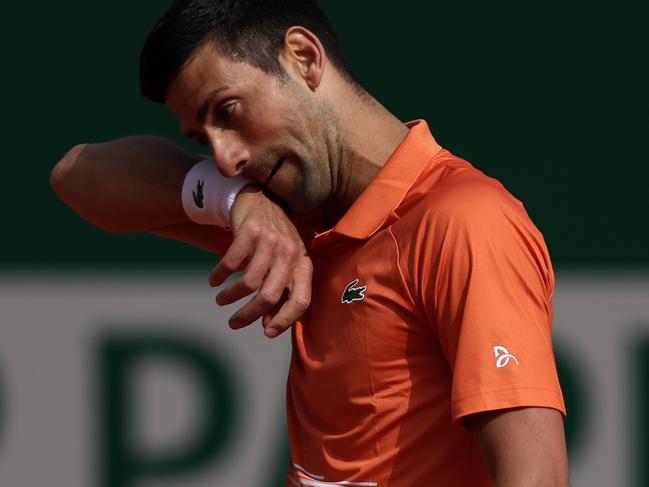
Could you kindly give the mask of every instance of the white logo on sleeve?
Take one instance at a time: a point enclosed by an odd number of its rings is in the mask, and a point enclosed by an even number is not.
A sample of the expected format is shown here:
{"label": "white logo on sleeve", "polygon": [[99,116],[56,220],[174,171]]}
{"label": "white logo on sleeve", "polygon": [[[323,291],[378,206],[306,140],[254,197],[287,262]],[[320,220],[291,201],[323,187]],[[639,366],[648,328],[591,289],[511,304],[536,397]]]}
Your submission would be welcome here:
{"label": "white logo on sleeve", "polygon": [[495,346],[494,349],[495,356],[497,360],[496,364],[497,368],[502,368],[506,366],[510,363],[510,359],[516,362],[517,366],[519,363],[516,357],[509,352],[508,349],[502,346]]}

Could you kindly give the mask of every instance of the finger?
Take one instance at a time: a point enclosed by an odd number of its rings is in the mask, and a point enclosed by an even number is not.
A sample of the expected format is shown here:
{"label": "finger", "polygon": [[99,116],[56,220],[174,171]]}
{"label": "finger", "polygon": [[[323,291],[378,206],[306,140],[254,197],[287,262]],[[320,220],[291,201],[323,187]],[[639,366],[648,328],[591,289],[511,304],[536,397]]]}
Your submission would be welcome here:
{"label": "finger", "polygon": [[252,242],[245,238],[236,236],[232,243],[219,262],[210,273],[209,282],[213,288],[223,283],[230,275],[238,270],[246,258],[250,255],[252,247]]}
{"label": "finger", "polygon": [[290,276],[290,268],[282,262],[276,262],[273,266],[256,296],[252,299],[233,316],[230,321],[230,326],[236,329],[249,325],[264,315],[273,312],[281,302]]}
{"label": "finger", "polygon": [[216,297],[216,303],[222,306],[233,303],[257,291],[262,285],[268,271],[272,264],[272,249],[268,247],[263,247],[258,249],[241,277],[221,291]]}
{"label": "finger", "polygon": [[275,328],[265,328],[264,331],[265,336],[272,339],[277,337],[286,331],[286,329],[279,331]]}
{"label": "finger", "polygon": [[[292,327],[282,327],[284,328],[269,327],[269,325],[272,320],[277,313],[273,313],[275,314],[265,316],[263,322],[265,323],[263,329],[264,327],[264,333],[266,337],[271,338],[275,338],[279,336]],[[283,303],[284,306],[287,303]],[[280,307],[277,311],[279,312]]]}
{"label": "finger", "polygon": [[283,301],[281,305],[277,307],[275,313],[271,314],[265,315],[266,320],[265,318],[262,322],[264,326],[264,334],[269,338],[274,338],[282,334],[287,330],[291,328],[295,323],[295,321],[289,322],[288,321],[278,324],[273,324],[276,317],[283,313],[286,307],[289,306],[288,300]]}
{"label": "finger", "polygon": [[273,246],[273,253],[268,264],[270,268],[256,296],[238,312],[236,320],[239,326],[246,326],[255,321],[262,316],[271,312],[282,300],[282,296],[287,288],[291,280],[291,275],[294,271],[294,263],[300,254],[297,247],[291,241],[289,244],[285,243],[279,247]]}
{"label": "finger", "polygon": [[[294,283],[291,289],[288,301],[281,307],[279,311],[273,318],[265,329],[265,333],[269,336],[273,333],[275,337],[280,334],[295,323],[307,310],[311,302],[312,278],[313,268],[310,260],[306,260],[296,271]],[[269,331],[274,329],[276,333]]]}
{"label": "finger", "polygon": [[288,300],[288,293],[285,292],[283,297],[281,301],[275,307],[270,313],[265,314],[262,318],[262,324],[264,333],[267,337],[271,338],[275,338],[284,332],[286,330],[278,330],[275,328],[268,328],[273,318],[275,317],[282,307]]}

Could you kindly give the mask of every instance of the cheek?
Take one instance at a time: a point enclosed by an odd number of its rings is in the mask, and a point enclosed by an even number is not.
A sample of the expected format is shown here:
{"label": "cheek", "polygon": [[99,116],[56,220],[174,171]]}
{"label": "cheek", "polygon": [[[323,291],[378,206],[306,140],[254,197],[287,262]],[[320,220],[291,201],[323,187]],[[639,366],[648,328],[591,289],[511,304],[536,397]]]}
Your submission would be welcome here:
{"label": "cheek", "polygon": [[286,95],[282,89],[273,83],[268,89],[253,96],[246,112],[247,117],[246,126],[251,135],[257,138],[260,143],[265,143],[280,140],[290,132],[290,122],[292,118],[293,107],[293,103]]}
{"label": "cheek", "polygon": [[244,127],[241,134],[246,140],[249,143],[260,148],[267,147],[275,140],[280,129],[279,121],[269,116],[263,112],[257,112],[248,114]]}
{"label": "cheek", "polygon": [[269,110],[260,112],[260,115],[252,117],[246,124],[247,129],[244,137],[256,150],[262,158],[276,156],[281,157],[295,155],[302,157],[311,158],[311,148],[303,130],[303,126],[299,121],[296,123],[290,113],[277,110],[273,111]]}

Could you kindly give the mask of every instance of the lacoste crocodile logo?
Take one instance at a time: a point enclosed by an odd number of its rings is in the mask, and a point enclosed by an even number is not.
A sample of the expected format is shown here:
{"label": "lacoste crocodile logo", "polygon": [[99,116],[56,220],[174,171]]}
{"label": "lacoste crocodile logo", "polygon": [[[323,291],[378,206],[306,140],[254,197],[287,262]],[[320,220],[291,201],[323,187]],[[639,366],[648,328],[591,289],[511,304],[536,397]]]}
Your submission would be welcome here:
{"label": "lacoste crocodile logo", "polygon": [[365,299],[365,291],[367,290],[367,286],[362,286],[357,288],[353,287],[359,283],[359,279],[356,279],[347,285],[343,293],[342,298],[342,304],[349,304],[355,301],[360,301]]}
{"label": "lacoste crocodile logo", "polygon": [[206,181],[201,181],[199,180],[197,184],[197,190],[192,192],[194,200],[195,203],[198,208],[203,209],[204,207],[204,195],[203,190],[205,182]]}

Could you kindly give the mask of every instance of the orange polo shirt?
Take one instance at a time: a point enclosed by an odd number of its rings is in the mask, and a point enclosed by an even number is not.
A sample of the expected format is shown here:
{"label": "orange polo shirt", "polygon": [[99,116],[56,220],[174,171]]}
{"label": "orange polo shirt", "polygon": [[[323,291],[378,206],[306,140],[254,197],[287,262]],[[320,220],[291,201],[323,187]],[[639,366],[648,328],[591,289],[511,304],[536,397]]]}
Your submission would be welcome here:
{"label": "orange polo shirt", "polygon": [[292,460],[287,485],[320,487],[335,485],[372,487],[491,486],[486,465],[471,434],[461,427],[460,419],[472,413],[523,406],[550,407],[565,412],[551,344],[553,273],[545,242],[520,203],[501,184],[439,146],[423,121],[411,125],[410,133],[335,228],[315,236],[310,245],[314,268],[312,303],[309,313],[293,327],[293,351],[287,387],[287,409]]}

